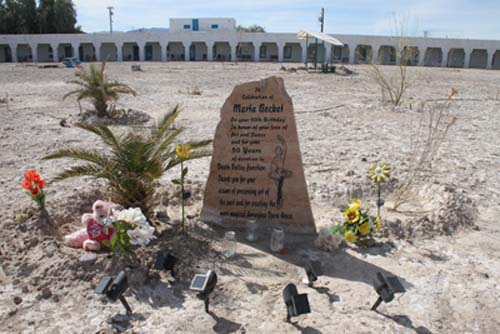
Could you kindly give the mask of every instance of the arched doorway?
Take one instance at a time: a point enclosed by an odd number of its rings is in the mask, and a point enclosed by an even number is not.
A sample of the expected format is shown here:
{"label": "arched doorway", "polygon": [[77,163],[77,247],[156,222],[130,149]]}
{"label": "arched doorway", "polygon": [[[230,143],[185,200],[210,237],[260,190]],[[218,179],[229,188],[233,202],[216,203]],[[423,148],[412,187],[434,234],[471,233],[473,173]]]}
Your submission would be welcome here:
{"label": "arched doorway", "polygon": [[441,48],[434,48],[430,47],[425,50],[424,57],[424,66],[437,67],[441,66],[443,54]]}
{"label": "arched doorway", "polygon": [[237,60],[240,61],[253,61],[255,56],[255,50],[254,46],[252,42],[241,42],[237,44],[236,52]]}
{"label": "arched doorway", "polygon": [[170,61],[184,61],[185,59],[185,48],[182,42],[169,42],[167,46],[167,59]]}
{"label": "arched doorway", "polygon": [[207,61],[208,59],[208,50],[207,46],[205,42],[192,42],[190,46],[190,61]]}

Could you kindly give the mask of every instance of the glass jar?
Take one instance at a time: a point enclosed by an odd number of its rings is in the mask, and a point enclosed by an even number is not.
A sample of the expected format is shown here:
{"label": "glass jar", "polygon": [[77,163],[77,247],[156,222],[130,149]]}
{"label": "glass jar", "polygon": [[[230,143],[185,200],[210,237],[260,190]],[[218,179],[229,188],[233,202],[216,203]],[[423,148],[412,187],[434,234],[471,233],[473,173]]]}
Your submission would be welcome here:
{"label": "glass jar", "polygon": [[236,251],[236,243],[235,232],[233,231],[229,231],[224,234],[223,248],[223,255],[227,258],[229,258],[235,255]]}
{"label": "glass jar", "polygon": [[284,248],[285,238],[285,232],[283,228],[279,227],[275,228],[274,227],[271,234],[270,247],[273,252],[282,252],[280,251]]}
{"label": "glass jar", "polygon": [[257,241],[258,238],[257,233],[257,221],[254,219],[249,219],[247,223],[247,227],[246,236],[245,235],[246,240],[250,242],[254,242]]}

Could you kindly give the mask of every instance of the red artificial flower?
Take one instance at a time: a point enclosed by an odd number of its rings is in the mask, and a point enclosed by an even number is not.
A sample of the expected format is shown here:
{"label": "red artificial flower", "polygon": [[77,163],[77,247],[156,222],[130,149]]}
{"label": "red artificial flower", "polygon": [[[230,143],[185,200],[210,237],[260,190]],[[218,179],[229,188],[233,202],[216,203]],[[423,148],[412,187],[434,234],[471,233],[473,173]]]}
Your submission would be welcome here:
{"label": "red artificial flower", "polygon": [[280,252],[281,255],[285,255],[288,254],[288,250],[286,248],[282,248]]}
{"label": "red artificial flower", "polygon": [[41,177],[35,170],[28,170],[24,175],[25,179],[21,186],[23,188],[27,190],[31,193],[33,199],[43,208],[44,202],[44,194],[42,189],[44,188],[46,182]]}

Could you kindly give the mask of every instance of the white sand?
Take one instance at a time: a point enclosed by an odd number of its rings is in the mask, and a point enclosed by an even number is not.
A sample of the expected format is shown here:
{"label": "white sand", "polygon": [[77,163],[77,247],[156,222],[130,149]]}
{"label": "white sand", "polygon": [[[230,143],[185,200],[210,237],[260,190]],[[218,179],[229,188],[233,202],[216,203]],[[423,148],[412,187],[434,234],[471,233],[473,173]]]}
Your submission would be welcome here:
{"label": "white sand", "polygon": [[[95,137],[73,128],[60,127],[59,120],[79,113],[75,100],[61,101],[70,88],[65,82],[74,76],[71,69],[43,69],[3,63],[0,67],[0,98],[7,92],[12,101],[0,105],[0,197],[2,201],[0,208],[0,265],[7,278],[0,273],[0,333],[110,333],[121,329],[128,333],[370,333],[498,333],[500,326],[500,229],[498,221],[500,198],[500,113],[500,101],[494,101],[500,82],[500,71],[413,68],[409,70],[416,79],[408,94],[414,101],[446,97],[451,87],[459,90],[459,98],[469,100],[456,102],[457,123],[451,130],[434,166],[435,173],[419,198],[422,208],[438,208],[447,195],[446,187],[474,201],[478,213],[477,220],[448,236],[395,240],[395,249],[387,245],[365,252],[350,249],[327,253],[313,247],[310,241],[290,240],[287,256],[269,254],[266,239],[254,246],[238,244],[238,258],[226,262],[214,257],[220,249],[220,239],[215,240],[208,251],[196,258],[201,269],[215,268],[219,274],[219,286],[214,295],[212,309],[215,316],[204,314],[201,302],[185,288],[187,277],[196,267],[184,268],[183,281],[170,289],[165,277],[159,281],[153,277],[146,286],[127,292],[127,299],[136,313],[126,325],[113,315],[124,311],[120,304],[103,304],[92,289],[104,272],[113,272],[104,253],[94,268],[82,269],[78,263],[79,251],[60,246],[50,238],[34,234],[33,219],[20,223],[23,218],[16,214],[32,204],[19,186],[24,171],[34,167],[48,180],[62,168],[62,161],[41,161],[42,157],[56,149],[71,146],[100,146]],[[380,90],[369,77],[365,66],[351,66],[359,75],[346,77],[316,74],[279,72],[279,64],[142,63],[143,72],[130,72],[130,63],[109,64],[109,76],[125,82],[138,91],[138,97],[124,97],[118,104],[157,116],[180,102],[185,109],[179,120],[186,129],[184,138],[210,138],[214,133],[222,104],[236,84],[273,75],[283,75],[287,90],[294,103],[306,177],[317,226],[329,225],[339,217],[338,206],[347,201],[345,194],[360,195],[375,209],[373,196],[366,196],[371,186],[365,174],[371,162],[381,159],[393,166],[395,180],[401,175],[409,146],[409,125],[415,114],[394,112],[380,103]],[[82,212],[90,211],[91,195],[102,183],[80,178],[47,187],[49,208],[59,222],[76,226]],[[408,291],[390,304],[379,307],[386,317],[368,310],[377,297],[370,283],[379,269],[402,277]],[[293,325],[282,322],[285,314],[281,291],[288,282],[297,283],[300,292],[307,292],[313,313],[295,319]],[[209,158],[190,164],[190,178],[195,182],[194,201],[188,209],[193,216],[199,213],[203,186],[207,176]],[[300,266],[305,255],[322,259],[326,274],[319,279],[316,290],[302,285],[303,271]],[[455,227],[456,220],[452,213],[441,210],[440,221]],[[398,217],[409,223],[416,217],[395,215],[384,210],[382,215],[392,222]],[[171,199],[167,214],[177,220],[179,209],[177,201]],[[202,96],[188,95],[186,89],[200,86]],[[205,235],[222,234],[205,228]],[[22,303],[15,305],[15,296],[22,297]],[[174,173],[161,182],[166,185]],[[323,112],[314,110],[337,107]],[[185,248],[190,254],[196,250]]]}

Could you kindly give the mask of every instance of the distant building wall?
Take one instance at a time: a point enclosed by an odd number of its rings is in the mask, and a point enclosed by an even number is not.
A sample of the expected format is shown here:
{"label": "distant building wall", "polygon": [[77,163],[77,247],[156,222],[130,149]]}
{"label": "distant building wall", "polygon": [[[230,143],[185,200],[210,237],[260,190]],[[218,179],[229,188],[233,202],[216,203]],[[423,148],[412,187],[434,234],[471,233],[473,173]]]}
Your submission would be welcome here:
{"label": "distant building wall", "polygon": [[[153,43],[152,56],[154,60],[168,61],[213,60],[219,61],[238,60],[237,44],[243,45],[239,60],[260,61],[261,45],[273,45],[266,52],[263,61],[269,61],[272,49],[273,61],[283,62],[287,61],[306,62],[306,41],[297,39],[296,33],[256,33],[238,32],[234,29],[236,22],[232,19],[199,19],[200,31],[186,31],[152,32],[69,34],[23,35],[0,35],[0,62],[11,61],[15,62],[21,59],[28,61],[57,61],[68,55],[79,56],[80,45],[84,44],[86,53],[92,44],[96,61],[103,60],[109,49],[117,50],[116,57],[118,61],[129,60],[142,61],[151,58],[151,49],[146,50],[146,43]],[[445,39],[437,38],[407,38],[405,45],[415,47],[419,53],[414,62],[421,66],[442,66],[475,67],[500,68],[500,41],[490,40]],[[369,60],[361,60],[356,50],[368,50],[367,58],[377,63],[379,53],[385,53],[381,48],[400,47],[401,40],[395,37],[379,36],[345,35],[332,34],[346,46],[340,52],[327,45],[326,49],[319,48],[321,57],[325,58],[327,62],[341,62],[346,63],[365,62]],[[206,31],[201,30],[214,22],[219,22],[219,28]],[[182,26],[183,19],[172,19],[173,28]],[[31,51],[31,56],[26,57],[27,45]],[[226,25],[220,20],[229,20]],[[23,45],[20,49],[18,56],[18,45]]]}
{"label": "distant building wall", "polygon": [[170,32],[197,31],[206,31],[229,30],[236,30],[236,23],[235,19],[231,18],[171,18],[170,21]]}

